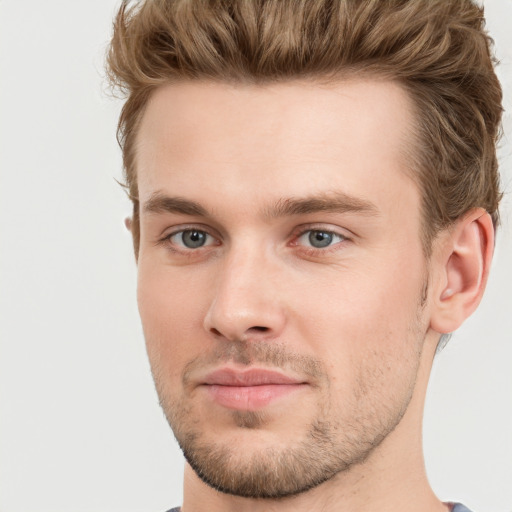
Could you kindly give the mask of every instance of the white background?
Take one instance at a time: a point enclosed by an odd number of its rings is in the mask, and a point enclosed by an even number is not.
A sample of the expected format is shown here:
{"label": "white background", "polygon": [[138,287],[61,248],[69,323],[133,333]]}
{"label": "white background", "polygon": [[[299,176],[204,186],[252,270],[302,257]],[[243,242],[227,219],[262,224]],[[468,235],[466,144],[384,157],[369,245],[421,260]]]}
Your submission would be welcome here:
{"label": "white background", "polygon": [[[0,220],[1,224],[0,421],[0,512],[161,511],[181,502],[183,460],[159,409],[149,372],[135,300],[136,271],[129,234],[124,229],[123,220],[131,208],[115,179],[121,177],[120,153],[114,137],[120,102],[108,98],[102,78],[103,57],[117,0],[37,1],[1,0],[0,5]],[[476,512],[512,512],[512,199],[512,116],[507,113],[500,157],[506,195],[503,204],[503,223],[488,292],[479,310],[453,338],[435,363],[425,416],[425,447],[428,472],[433,486],[441,498],[462,501]],[[486,0],[488,27],[496,42],[507,110],[512,111],[512,1]]]}

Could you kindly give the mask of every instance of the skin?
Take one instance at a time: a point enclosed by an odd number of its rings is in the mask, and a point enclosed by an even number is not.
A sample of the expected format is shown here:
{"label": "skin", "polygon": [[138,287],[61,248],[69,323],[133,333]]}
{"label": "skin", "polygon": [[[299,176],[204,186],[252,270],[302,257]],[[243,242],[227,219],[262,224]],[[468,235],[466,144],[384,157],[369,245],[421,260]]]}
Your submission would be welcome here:
{"label": "skin", "polygon": [[[194,449],[202,461],[212,449],[222,454],[223,472],[239,477],[260,467],[279,473],[278,459],[295,453],[299,461],[318,452],[316,459],[292,468],[298,481],[331,465],[323,482],[306,491],[279,499],[244,497],[212,489],[186,463],[183,511],[410,510],[411,500],[418,511],[448,510],[431,491],[425,474],[421,443],[422,410],[430,371],[440,333],[453,331],[475,309],[483,292],[492,253],[493,235],[489,215],[476,208],[436,239],[431,258],[426,261],[421,242],[420,191],[408,171],[405,154],[414,125],[413,109],[405,92],[394,82],[352,80],[326,86],[298,81],[267,86],[238,86],[201,82],[172,84],[159,88],[150,99],[138,133],[137,156],[141,228],[138,262],[138,301],[150,362],[162,406],[179,442]],[[206,373],[225,366],[241,371],[254,367],[275,369],[302,382],[301,387],[258,408],[232,409],[216,402],[202,384]],[[186,229],[204,232],[205,246],[187,248],[181,236]],[[294,199],[321,198],[322,208],[283,209]],[[332,237],[325,248],[312,247],[310,233]],[[310,434],[321,423],[325,428],[322,448],[312,442]]]}

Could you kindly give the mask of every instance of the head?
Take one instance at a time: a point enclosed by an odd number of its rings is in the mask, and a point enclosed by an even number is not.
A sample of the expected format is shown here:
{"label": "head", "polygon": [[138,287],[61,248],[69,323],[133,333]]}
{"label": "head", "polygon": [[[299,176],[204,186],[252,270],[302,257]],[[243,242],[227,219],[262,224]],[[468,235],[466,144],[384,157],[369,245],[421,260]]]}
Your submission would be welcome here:
{"label": "head", "polygon": [[[109,56],[111,79],[129,93],[118,124],[126,181],[133,204],[131,227],[139,270],[139,304],[151,365],[162,406],[190,465],[205,482],[223,491],[250,497],[282,497],[303,492],[366,462],[402,424],[418,423],[430,356],[442,333],[451,331],[476,307],[484,285],[500,199],[495,148],[501,114],[501,90],[494,72],[481,8],[466,0],[370,1],[154,1],[119,9]],[[464,256],[471,251],[481,255],[470,263]]]}

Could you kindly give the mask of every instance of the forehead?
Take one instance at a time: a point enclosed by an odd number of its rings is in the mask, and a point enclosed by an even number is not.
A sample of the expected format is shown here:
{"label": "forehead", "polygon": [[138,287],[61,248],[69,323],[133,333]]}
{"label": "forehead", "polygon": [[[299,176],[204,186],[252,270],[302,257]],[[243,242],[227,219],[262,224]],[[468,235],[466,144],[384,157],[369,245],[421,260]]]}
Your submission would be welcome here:
{"label": "forehead", "polygon": [[416,188],[409,178],[405,153],[410,144],[413,121],[409,97],[398,84],[387,81],[365,80],[347,80],[336,84],[324,85],[302,81],[265,85],[233,85],[205,82],[185,82],[163,86],[156,90],[148,103],[138,133],[136,162],[140,198],[142,203],[157,191],[196,199],[234,201],[244,198],[243,207],[250,209],[255,201],[335,191],[358,196],[369,196],[389,202],[403,193],[403,188]]}

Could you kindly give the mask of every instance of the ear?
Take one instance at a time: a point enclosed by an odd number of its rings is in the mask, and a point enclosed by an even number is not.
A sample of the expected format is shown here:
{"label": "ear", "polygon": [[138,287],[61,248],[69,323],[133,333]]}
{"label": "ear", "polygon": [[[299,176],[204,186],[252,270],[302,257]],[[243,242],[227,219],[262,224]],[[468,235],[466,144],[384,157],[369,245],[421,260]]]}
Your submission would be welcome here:
{"label": "ear", "polygon": [[126,227],[127,230],[131,232],[132,230],[132,218],[130,217],[126,217],[124,221],[124,223]]}
{"label": "ear", "polygon": [[445,234],[437,255],[438,270],[434,288],[433,307],[430,327],[440,333],[450,333],[456,330],[466,318],[470,316],[480,303],[487,282],[494,246],[494,229],[491,216],[481,208],[472,210],[459,220]]}

